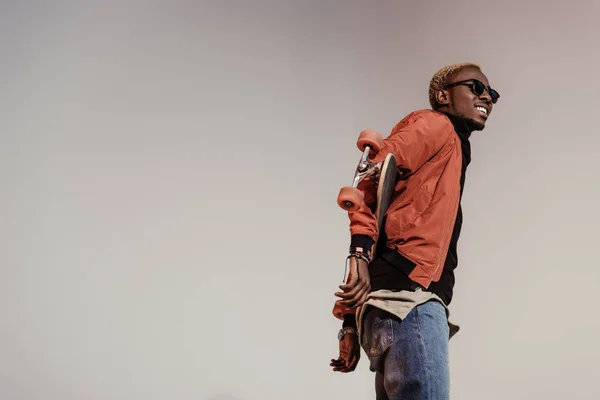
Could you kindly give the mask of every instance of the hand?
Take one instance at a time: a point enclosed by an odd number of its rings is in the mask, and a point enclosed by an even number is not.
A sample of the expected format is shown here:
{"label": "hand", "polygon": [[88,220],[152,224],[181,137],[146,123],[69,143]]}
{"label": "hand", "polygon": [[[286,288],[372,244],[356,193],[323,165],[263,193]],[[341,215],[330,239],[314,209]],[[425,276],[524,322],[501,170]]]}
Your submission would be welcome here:
{"label": "hand", "polygon": [[339,359],[331,359],[330,366],[333,367],[333,371],[345,373],[354,371],[360,359],[360,347],[357,334],[347,332],[339,342]]}
{"label": "hand", "polygon": [[367,297],[371,290],[370,279],[368,268],[368,263],[363,259],[355,257],[350,257],[349,261],[350,271],[348,277],[347,282],[339,287],[343,292],[336,292],[335,296],[339,297],[343,300],[338,300],[337,303],[349,309],[361,306],[366,301]]}

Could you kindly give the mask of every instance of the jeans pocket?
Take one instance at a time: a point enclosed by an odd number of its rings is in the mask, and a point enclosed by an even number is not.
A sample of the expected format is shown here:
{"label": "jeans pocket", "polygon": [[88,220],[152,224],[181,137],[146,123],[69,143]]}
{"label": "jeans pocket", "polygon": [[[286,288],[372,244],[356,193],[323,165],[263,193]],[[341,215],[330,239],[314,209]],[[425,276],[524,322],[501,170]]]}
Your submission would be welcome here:
{"label": "jeans pocket", "polygon": [[371,358],[380,356],[390,347],[394,340],[393,321],[391,315],[376,309],[372,309],[365,317],[363,324],[363,331],[362,346],[367,356]]}

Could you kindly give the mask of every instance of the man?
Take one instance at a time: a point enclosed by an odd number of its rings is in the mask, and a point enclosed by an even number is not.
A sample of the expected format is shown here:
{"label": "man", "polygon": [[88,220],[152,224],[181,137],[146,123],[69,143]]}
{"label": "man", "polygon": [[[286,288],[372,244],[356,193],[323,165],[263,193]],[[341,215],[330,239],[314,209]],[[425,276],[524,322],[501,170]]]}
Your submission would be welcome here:
{"label": "man", "polygon": [[[483,130],[498,96],[477,64],[461,63],[447,66],[436,72],[430,82],[429,99],[432,109],[413,112],[400,121],[385,140],[381,151],[373,160],[381,162],[390,151],[396,156],[398,177],[382,232],[378,231],[374,211],[376,191],[372,181],[364,180],[358,187],[365,192],[365,204],[357,211],[349,213],[351,238],[349,263],[350,275],[338,294],[334,314],[343,319],[343,326],[339,333],[340,357],[330,363],[334,371],[349,372],[354,370],[359,360],[361,345],[369,358],[371,371],[375,372],[376,399],[430,399],[441,400],[449,398],[449,374],[448,341],[459,329],[450,321],[448,307],[453,297],[454,271],[458,264],[457,245],[462,223],[461,200],[467,166],[471,160],[469,140],[472,132]],[[371,248],[377,245],[376,256],[371,262]]]}

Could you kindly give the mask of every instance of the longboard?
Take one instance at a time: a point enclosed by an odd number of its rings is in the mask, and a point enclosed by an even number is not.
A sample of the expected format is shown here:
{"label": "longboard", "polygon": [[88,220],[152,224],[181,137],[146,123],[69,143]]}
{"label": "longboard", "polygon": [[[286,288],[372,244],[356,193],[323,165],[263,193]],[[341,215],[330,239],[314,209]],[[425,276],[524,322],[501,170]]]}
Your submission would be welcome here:
{"label": "longboard", "polygon": [[[396,158],[392,153],[388,153],[383,161],[377,162],[370,160],[379,153],[383,144],[383,138],[378,132],[371,130],[365,130],[360,133],[357,146],[362,153],[361,158],[356,168],[353,181],[352,186],[342,187],[338,196],[337,203],[343,209],[349,212],[356,211],[361,208],[364,201],[364,194],[357,186],[366,178],[371,179],[377,188],[375,214],[377,221],[379,233],[384,229],[383,223],[392,198],[395,186],[397,173]],[[340,305],[338,300],[334,307],[333,313],[339,319],[343,319],[343,315],[348,312],[344,306]],[[374,243],[371,253],[374,258],[376,250],[377,243]]]}

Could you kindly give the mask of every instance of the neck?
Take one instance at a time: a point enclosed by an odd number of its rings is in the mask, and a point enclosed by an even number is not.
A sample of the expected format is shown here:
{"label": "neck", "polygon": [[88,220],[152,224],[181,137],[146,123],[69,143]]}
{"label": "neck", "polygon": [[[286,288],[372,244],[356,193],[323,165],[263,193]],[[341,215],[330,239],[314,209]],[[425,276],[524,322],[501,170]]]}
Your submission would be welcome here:
{"label": "neck", "polygon": [[441,112],[446,115],[450,120],[454,126],[455,130],[459,136],[463,141],[469,139],[471,135],[473,130],[468,120],[451,114],[446,111]]}
{"label": "neck", "polygon": [[464,167],[470,164],[471,160],[471,147],[469,139],[473,130],[469,121],[465,119],[451,114],[446,111],[440,111],[449,118],[461,142],[463,157]]}

